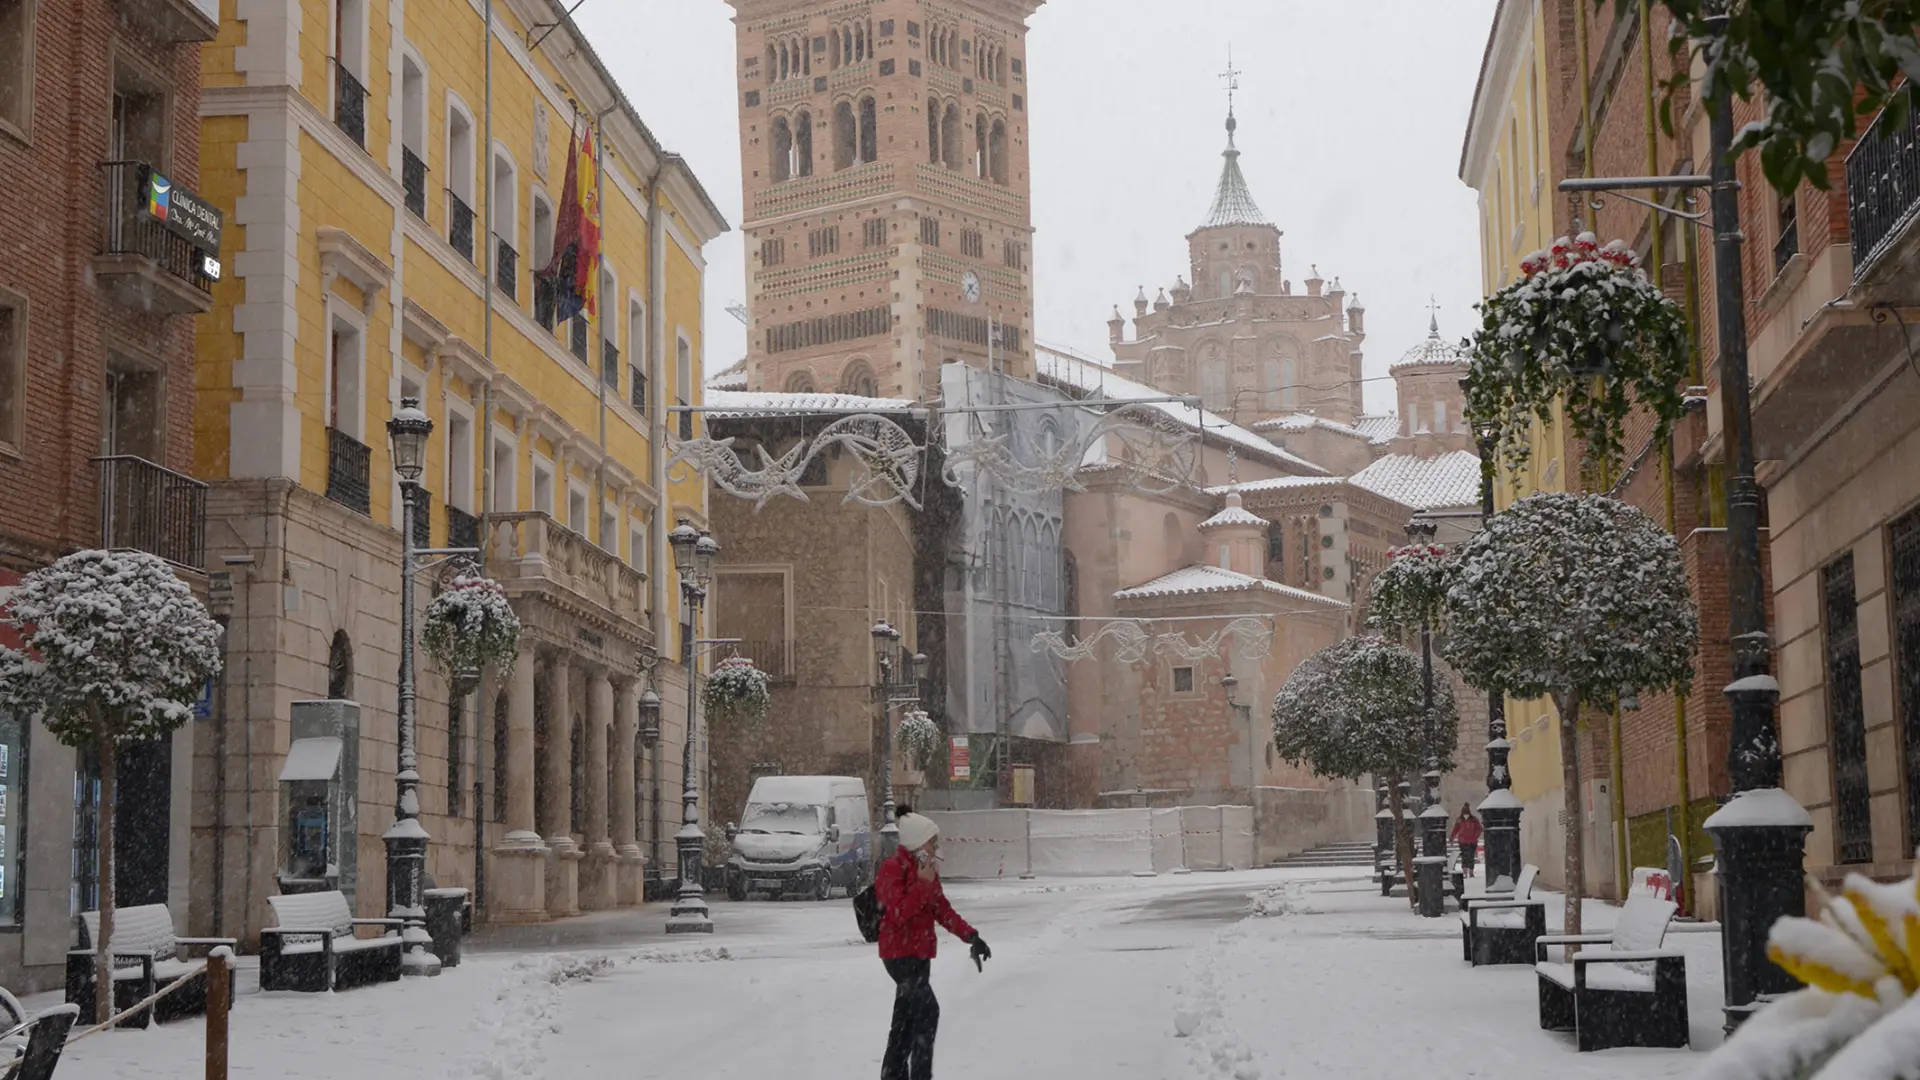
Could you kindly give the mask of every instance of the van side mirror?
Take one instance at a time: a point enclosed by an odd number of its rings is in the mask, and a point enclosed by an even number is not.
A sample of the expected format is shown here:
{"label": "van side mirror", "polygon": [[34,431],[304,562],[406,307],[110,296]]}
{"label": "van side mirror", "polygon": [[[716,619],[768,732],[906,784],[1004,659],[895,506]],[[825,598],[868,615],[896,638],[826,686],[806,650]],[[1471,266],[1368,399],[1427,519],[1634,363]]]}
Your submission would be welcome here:
{"label": "van side mirror", "polygon": [[730,843],[736,838],[739,831],[736,824],[732,822],[728,822],[725,827],[725,834]]}
{"label": "van side mirror", "polygon": [[830,842],[838,843],[841,836],[841,831],[839,826],[836,824],[828,826],[827,836]]}

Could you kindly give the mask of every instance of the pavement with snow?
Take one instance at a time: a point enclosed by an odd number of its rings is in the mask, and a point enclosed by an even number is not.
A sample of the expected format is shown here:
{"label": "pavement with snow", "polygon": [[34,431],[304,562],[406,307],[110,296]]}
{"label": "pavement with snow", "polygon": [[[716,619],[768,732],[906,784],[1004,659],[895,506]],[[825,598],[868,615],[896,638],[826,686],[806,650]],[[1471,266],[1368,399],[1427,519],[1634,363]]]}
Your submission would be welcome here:
{"label": "pavement with snow", "polygon": [[[962,946],[944,936],[933,979],[943,1007],[935,1074],[945,1080],[1034,1077],[1062,1080],[1258,1080],[1355,1076],[1635,1078],[1685,1076],[1720,1039],[1719,935],[1709,932],[1670,936],[1686,952],[1695,1050],[1575,1052],[1570,1037],[1538,1030],[1534,976],[1528,967],[1471,968],[1461,960],[1457,917],[1423,921],[1400,899],[1383,899],[1362,870],[1302,868],[1146,878],[950,883],[949,897],[995,948],[984,974],[976,973]],[[858,940],[846,901],[714,904],[718,932],[709,939],[666,938],[663,909],[603,913],[559,924],[490,932],[470,942],[465,963],[436,979],[395,983],[326,995],[262,994],[245,957],[233,1022],[232,1077],[371,1080],[425,1077],[490,1078],[699,1077],[703,1080],[841,1080],[878,1075],[893,990],[869,946]],[[192,1019],[145,1031],[105,1032],[69,1049],[60,1077],[200,1078],[204,1023]],[[1613,909],[1591,903],[1588,931],[1610,925]],[[1560,903],[1549,900],[1549,924],[1557,927]],[[42,994],[29,1008],[59,1000]]]}

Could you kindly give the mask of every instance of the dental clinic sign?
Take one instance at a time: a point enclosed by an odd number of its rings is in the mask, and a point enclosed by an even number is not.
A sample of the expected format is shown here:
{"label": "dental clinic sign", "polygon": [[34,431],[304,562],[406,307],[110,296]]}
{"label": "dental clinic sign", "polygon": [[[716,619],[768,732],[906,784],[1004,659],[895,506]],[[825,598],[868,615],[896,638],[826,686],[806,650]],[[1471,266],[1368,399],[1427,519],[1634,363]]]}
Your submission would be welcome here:
{"label": "dental clinic sign", "polygon": [[200,268],[207,277],[217,280],[220,276],[219,251],[224,218],[219,210],[188,189],[175,185],[166,175],[146,167],[141,180],[142,194],[147,213],[158,220],[171,232],[190,243],[200,255],[202,263]]}

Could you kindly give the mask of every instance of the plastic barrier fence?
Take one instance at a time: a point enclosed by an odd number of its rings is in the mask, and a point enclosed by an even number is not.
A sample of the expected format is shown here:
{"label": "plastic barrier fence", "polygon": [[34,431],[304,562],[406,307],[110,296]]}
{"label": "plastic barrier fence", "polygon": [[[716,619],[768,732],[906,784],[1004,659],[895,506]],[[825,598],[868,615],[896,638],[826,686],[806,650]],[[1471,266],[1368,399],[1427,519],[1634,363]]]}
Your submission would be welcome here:
{"label": "plastic barrier fence", "polygon": [[957,879],[1005,878],[1029,874],[1043,876],[1113,876],[1191,870],[1247,869],[1254,861],[1253,810],[1245,805],[1177,808],[1064,811],[1034,810],[937,811],[926,814],[941,827],[942,875]]}

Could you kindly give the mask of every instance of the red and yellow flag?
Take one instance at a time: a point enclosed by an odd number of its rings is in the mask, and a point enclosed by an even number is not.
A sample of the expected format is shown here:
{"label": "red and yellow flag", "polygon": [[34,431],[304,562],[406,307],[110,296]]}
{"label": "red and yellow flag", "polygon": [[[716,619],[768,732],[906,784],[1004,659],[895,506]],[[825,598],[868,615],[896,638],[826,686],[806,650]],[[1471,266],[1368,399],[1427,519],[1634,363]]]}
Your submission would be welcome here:
{"label": "red and yellow flag", "polygon": [[556,300],[555,319],[565,322],[584,311],[589,319],[596,317],[601,248],[600,199],[596,162],[597,147],[590,126],[571,138],[551,263],[538,272],[553,283]]}

